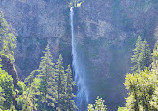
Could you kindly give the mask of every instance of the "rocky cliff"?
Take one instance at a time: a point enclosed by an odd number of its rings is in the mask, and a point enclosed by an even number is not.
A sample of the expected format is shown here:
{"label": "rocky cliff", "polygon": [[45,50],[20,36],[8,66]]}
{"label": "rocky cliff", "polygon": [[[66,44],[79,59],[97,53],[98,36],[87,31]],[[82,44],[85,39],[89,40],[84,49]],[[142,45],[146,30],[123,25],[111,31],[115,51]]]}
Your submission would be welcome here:
{"label": "rocky cliff", "polygon": [[[78,43],[78,52],[81,59],[86,70],[86,82],[89,92],[90,98],[90,102],[94,101],[97,95],[101,96],[106,100],[106,104],[109,106],[110,110],[116,110],[118,105],[123,105],[124,101],[125,94],[125,89],[123,84],[126,72],[130,72],[130,57],[132,53],[132,50],[137,39],[138,35],[140,35],[150,43],[150,47],[152,48],[155,41],[154,37],[155,27],[157,26],[158,6],[157,1],[151,0],[108,0],[85,0],[81,7],[74,9],[75,13],[74,17],[75,29],[75,35],[77,39]],[[65,0],[0,0],[0,10],[4,11],[4,15],[8,22],[15,28],[18,35],[17,38],[17,48],[15,52],[15,58],[16,60],[15,65],[20,77],[22,79],[29,74],[32,70],[37,68],[39,64],[42,53],[47,43],[51,43],[52,47],[51,48],[55,60],[60,52],[64,58],[65,65],[71,64],[72,60],[71,53],[71,35],[69,21],[69,8]]]}
{"label": "rocky cliff", "polygon": [[10,59],[9,59],[5,56],[0,56],[2,67],[2,69],[6,71],[9,75],[11,75],[13,79],[13,83],[15,88],[17,87],[18,77],[17,72],[15,68],[13,63],[12,63]]}
{"label": "rocky cliff", "polygon": [[149,43],[151,48],[152,48],[155,41],[154,36],[155,28],[157,24],[157,16],[158,6],[157,2],[144,0],[137,1],[137,0],[132,1],[128,0],[90,0],[85,0],[85,1],[81,8],[76,10],[76,35],[79,39],[82,48],[81,48],[84,53],[85,57],[85,61],[87,72],[87,85],[91,96],[92,101],[98,95],[105,98],[108,105],[112,111],[116,110],[117,105],[123,105],[124,98],[126,93],[125,92],[123,83],[124,83],[125,74],[130,71],[130,58],[132,53],[132,49],[133,49],[138,36],[140,35],[143,39],[147,39],[148,43]]}
{"label": "rocky cliff", "polygon": [[15,56],[16,62],[15,62],[19,75],[19,77],[23,78],[29,74],[32,70],[37,68],[39,64],[42,53],[47,43],[51,43],[54,57],[56,58],[58,54],[59,53],[63,52],[64,49],[67,55],[66,60],[70,62],[69,62],[65,64],[71,63],[71,44],[71,38],[69,33],[67,27],[71,27],[70,26],[66,24],[69,24],[69,9],[65,8],[67,7],[67,3],[60,0],[50,1],[52,0],[13,0],[1,0],[0,3],[0,8],[4,13],[5,17],[9,23],[13,26],[16,31],[18,35],[17,38],[17,48],[15,52]]}

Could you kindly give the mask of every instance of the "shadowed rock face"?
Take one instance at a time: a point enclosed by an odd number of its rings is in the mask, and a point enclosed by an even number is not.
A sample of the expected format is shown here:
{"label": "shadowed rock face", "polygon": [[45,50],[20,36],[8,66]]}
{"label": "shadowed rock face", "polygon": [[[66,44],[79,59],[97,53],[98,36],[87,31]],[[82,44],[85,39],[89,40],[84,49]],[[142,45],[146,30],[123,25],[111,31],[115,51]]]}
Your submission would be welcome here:
{"label": "shadowed rock face", "polygon": [[18,78],[17,72],[15,68],[13,63],[11,63],[10,58],[9,60],[6,56],[2,56],[0,57],[2,60],[2,69],[6,71],[7,73],[8,71],[8,74],[12,76],[13,80],[13,83],[15,87],[17,86]]}
{"label": "shadowed rock face", "polygon": [[[152,0],[85,0],[80,8],[74,8],[75,15],[74,16],[74,21],[75,35],[77,39],[77,50],[80,58],[83,62],[83,66],[86,70],[86,84],[88,88],[90,97],[90,102],[93,102],[97,95],[102,96],[108,106],[108,108],[113,111],[116,110],[119,105],[123,106],[125,94],[126,94],[125,89],[123,84],[124,82],[125,74],[130,71],[130,59],[135,42],[137,39],[138,35],[141,35],[143,39],[146,38],[152,48],[155,41],[153,36],[157,23],[158,13],[158,5],[156,1]],[[15,57],[16,61],[15,64],[19,75],[22,79],[30,73],[33,69],[37,69],[39,64],[42,53],[47,43],[50,42],[52,47],[51,47],[54,58],[54,62],[60,52],[63,56],[64,60],[64,65],[71,64],[72,60],[71,51],[71,35],[69,13],[69,8],[67,7],[67,3],[63,0],[2,0],[0,3],[0,10],[3,10],[5,17],[10,24],[15,28],[18,35],[17,40],[17,48],[15,52]]]}
{"label": "shadowed rock face", "polygon": [[[2,61],[2,69],[6,71],[8,74],[12,76],[13,80],[14,88],[17,88],[18,76],[18,75],[13,63],[12,63],[10,59],[9,59],[5,56],[0,56],[0,57]],[[16,100],[16,94],[13,98],[13,105],[17,104],[16,103],[15,98]]]}
{"label": "shadowed rock face", "polygon": [[86,84],[88,88],[90,94],[90,100],[94,102],[95,97],[98,95],[104,98],[108,107],[110,111],[115,111],[119,105],[123,106],[125,102],[124,97],[126,97],[126,93],[124,85],[123,85],[126,72],[131,72],[130,69],[131,66],[130,59],[132,53],[132,49],[134,48],[138,35],[141,35],[142,38],[147,40],[151,48],[152,48],[155,41],[154,34],[158,19],[157,18],[158,4],[154,2],[149,0],[148,2],[144,0],[137,1],[137,0],[132,1],[128,0],[85,0],[81,8],[75,10],[75,14],[77,14],[73,16],[76,17],[75,25],[75,29],[76,35],[78,39],[79,49],[83,58],[81,59],[84,61],[87,73],[86,78],[87,83]]}
{"label": "shadowed rock face", "polygon": [[32,70],[37,69],[40,61],[41,56],[43,55],[43,51],[48,43],[51,43],[51,47],[53,54],[54,58],[58,57],[58,54],[62,52],[64,57],[67,62],[66,64],[70,64],[71,62],[71,42],[69,20],[69,9],[66,7],[67,3],[62,0],[30,0],[4,0],[0,1],[0,8],[4,13],[5,17],[7,20],[12,26],[16,31],[18,35],[17,38],[17,48],[15,51],[15,57],[16,61],[15,62],[17,70],[21,79],[24,79],[25,76],[29,75]]}

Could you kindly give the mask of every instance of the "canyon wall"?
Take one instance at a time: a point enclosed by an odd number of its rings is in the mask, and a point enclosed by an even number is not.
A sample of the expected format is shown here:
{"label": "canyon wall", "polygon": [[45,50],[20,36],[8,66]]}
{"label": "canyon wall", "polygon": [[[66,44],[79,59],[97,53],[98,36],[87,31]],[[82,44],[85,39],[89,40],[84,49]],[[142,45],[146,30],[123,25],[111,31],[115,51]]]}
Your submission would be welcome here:
{"label": "canyon wall", "polygon": [[[155,42],[154,34],[158,19],[157,20],[158,14],[158,5],[157,1],[149,0],[89,0],[85,0],[82,5],[78,8],[74,8],[74,14],[75,35],[77,39],[78,44],[77,45],[80,58],[83,62],[83,66],[86,70],[86,84],[89,92],[90,98],[90,102],[94,101],[97,95],[104,98],[109,109],[113,111],[116,110],[119,105],[123,106],[125,101],[124,98],[126,96],[126,92],[125,88],[123,84],[124,82],[125,74],[130,71],[130,65],[131,67],[130,59],[135,43],[139,34],[142,38],[147,40],[151,48]],[[64,59],[64,65],[72,64],[71,45],[71,36],[69,12],[68,1],[64,0],[0,0],[0,11],[4,12],[5,17],[10,25],[14,28],[17,35],[17,47],[15,51],[15,60],[16,58],[15,66],[19,76],[19,78],[24,79],[32,70],[37,69],[40,61],[41,56],[43,55],[42,51],[43,51],[47,43],[51,43],[51,48],[54,59],[55,62],[59,54],[62,54]]]}

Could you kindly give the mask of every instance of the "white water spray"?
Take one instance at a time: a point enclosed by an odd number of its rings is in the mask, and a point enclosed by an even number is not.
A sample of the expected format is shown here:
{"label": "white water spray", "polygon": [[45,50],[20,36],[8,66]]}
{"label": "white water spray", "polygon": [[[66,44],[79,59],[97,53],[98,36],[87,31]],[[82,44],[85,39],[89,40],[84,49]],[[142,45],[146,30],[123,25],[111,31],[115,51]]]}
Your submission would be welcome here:
{"label": "white water spray", "polygon": [[70,19],[71,27],[72,43],[72,51],[73,61],[72,65],[73,63],[73,67],[75,74],[75,81],[77,85],[78,89],[77,95],[76,98],[76,103],[78,107],[79,110],[81,110],[83,106],[81,105],[86,104],[88,103],[88,92],[86,87],[84,77],[85,79],[85,72],[83,68],[82,70],[83,65],[81,61],[80,62],[79,57],[77,51],[77,42],[74,35],[74,29],[73,18],[74,14],[73,7],[71,7],[70,10]]}

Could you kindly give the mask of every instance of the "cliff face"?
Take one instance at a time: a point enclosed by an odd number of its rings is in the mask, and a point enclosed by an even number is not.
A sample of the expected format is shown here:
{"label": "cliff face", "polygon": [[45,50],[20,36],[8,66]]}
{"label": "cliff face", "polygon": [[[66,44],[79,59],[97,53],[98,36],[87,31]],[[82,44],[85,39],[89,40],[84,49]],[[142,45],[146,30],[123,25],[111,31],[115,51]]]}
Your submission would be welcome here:
{"label": "cliff face", "polygon": [[142,38],[147,40],[151,48],[153,47],[155,41],[154,36],[155,28],[157,24],[157,16],[158,6],[157,2],[155,2],[148,0],[120,0],[85,0],[81,8],[77,9],[75,15],[76,19],[75,26],[76,32],[76,36],[78,39],[80,46],[81,53],[85,56],[83,57],[87,71],[86,80],[87,78],[87,85],[91,99],[91,101],[95,99],[97,95],[104,97],[107,104],[110,108],[113,111],[117,109],[116,106],[123,106],[125,94],[126,94],[124,85],[123,85],[126,72],[131,72],[130,69],[131,65],[130,60],[131,54],[138,36],[140,35]]}
{"label": "cliff face", "polygon": [[[86,82],[89,92],[90,97],[90,101],[94,100],[96,97],[98,95],[104,98],[107,104],[111,110],[115,110],[118,105],[123,105],[124,101],[125,93],[125,89],[123,84],[126,72],[130,72],[130,57],[132,53],[132,50],[139,34],[142,38],[146,38],[149,43],[151,47],[153,47],[154,39],[153,35],[157,24],[157,16],[158,6],[156,1],[150,0],[107,0],[85,0],[81,7],[74,9],[75,13],[74,17],[75,29],[75,35],[77,39],[78,43],[78,53],[84,64],[83,65],[86,70]],[[71,53],[71,34],[69,22],[69,9],[66,2],[62,0],[2,0],[0,2],[0,10],[3,10],[5,17],[10,24],[15,28],[18,35],[17,38],[17,48],[15,52],[15,56],[16,62],[15,61],[16,68],[20,78],[23,78],[29,74],[32,70],[37,68],[39,64],[42,53],[47,43],[51,43],[52,52],[55,60],[60,52],[63,56],[65,65],[71,64],[72,60]]]}
{"label": "cliff face", "polygon": [[11,59],[9,59],[5,56],[0,56],[0,58],[2,61],[1,60],[2,68],[2,69],[6,71],[9,75],[11,75],[13,79],[13,83],[15,87],[17,87],[18,77],[17,72],[14,66],[14,64],[9,60]]}
{"label": "cliff face", "polygon": [[[71,49],[71,39],[69,31],[68,33],[66,28],[70,26],[66,24],[69,24],[69,9],[66,8],[67,3],[62,0],[53,0],[55,1],[47,0],[6,0],[1,0],[0,3],[0,8],[4,13],[5,17],[7,20],[12,26],[16,31],[18,35],[17,38],[17,48],[15,52],[15,56],[16,62],[15,62],[17,70],[19,74],[19,77],[23,79],[25,76],[29,75],[30,72],[38,67],[40,60],[41,55],[42,57],[42,51],[44,50],[47,43],[51,43],[52,48],[54,57],[56,58],[58,54],[59,53],[63,52],[63,50],[67,49]],[[67,54],[67,59],[71,58],[71,50],[65,51]],[[72,60],[67,60],[68,62],[70,65],[71,61]]]}

